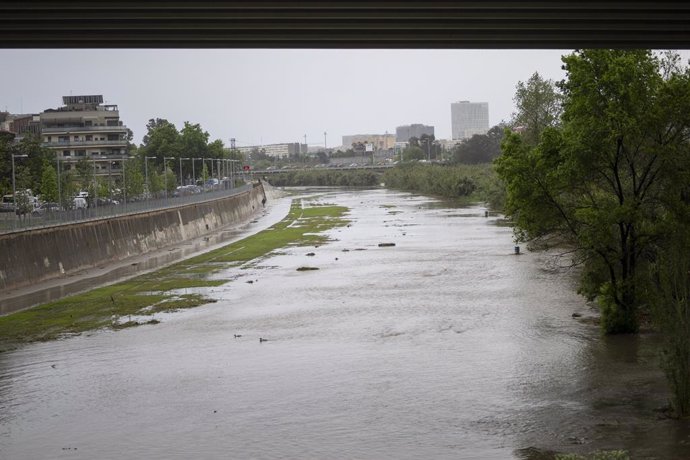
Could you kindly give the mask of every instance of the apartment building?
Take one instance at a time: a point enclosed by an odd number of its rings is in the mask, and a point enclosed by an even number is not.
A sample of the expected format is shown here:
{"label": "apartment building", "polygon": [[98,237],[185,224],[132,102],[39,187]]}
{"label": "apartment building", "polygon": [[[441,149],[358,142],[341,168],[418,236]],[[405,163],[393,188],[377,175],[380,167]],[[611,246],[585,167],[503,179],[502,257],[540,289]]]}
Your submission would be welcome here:
{"label": "apartment building", "polygon": [[48,109],[40,113],[40,129],[43,145],[55,152],[62,171],[75,169],[76,163],[83,158],[93,163],[95,174],[99,176],[117,177],[122,175],[123,164],[127,156],[127,142],[128,129],[120,120],[118,106],[104,104],[103,95],[78,95],[76,96],[63,96],[63,106],[56,109]]}

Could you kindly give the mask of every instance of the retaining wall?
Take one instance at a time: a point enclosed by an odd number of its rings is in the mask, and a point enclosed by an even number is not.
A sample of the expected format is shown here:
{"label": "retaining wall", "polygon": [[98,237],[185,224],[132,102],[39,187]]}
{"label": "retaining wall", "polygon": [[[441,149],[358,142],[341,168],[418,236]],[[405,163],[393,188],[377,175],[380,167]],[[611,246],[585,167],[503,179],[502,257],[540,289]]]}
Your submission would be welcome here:
{"label": "retaining wall", "polygon": [[0,290],[16,288],[67,275],[88,268],[142,254],[204,235],[233,223],[240,223],[262,208],[262,200],[267,195],[262,184],[256,184],[251,190],[238,195],[177,207],[71,224],[24,231],[0,235]]}

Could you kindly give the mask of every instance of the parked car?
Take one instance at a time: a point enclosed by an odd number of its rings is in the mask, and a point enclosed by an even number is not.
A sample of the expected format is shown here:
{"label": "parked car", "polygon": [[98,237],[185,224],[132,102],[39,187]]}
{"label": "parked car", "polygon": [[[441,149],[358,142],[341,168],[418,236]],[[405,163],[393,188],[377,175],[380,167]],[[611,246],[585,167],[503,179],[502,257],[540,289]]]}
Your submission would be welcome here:
{"label": "parked car", "polygon": [[37,207],[33,209],[32,214],[34,216],[42,216],[46,214],[51,214],[49,213],[60,211],[60,207],[58,203],[50,202],[46,202]]}
{"label": "parked car", "polygon": [[72,205],[73,209],[85,209],[88,207],[86,199],[82,197],[75,197],[74,196]]}

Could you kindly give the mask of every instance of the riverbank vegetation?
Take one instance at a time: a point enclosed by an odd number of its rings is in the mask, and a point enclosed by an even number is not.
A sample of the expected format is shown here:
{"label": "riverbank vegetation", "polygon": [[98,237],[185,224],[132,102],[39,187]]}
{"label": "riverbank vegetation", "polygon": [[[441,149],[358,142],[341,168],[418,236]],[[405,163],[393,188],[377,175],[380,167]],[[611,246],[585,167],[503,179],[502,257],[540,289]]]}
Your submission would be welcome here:
{"label": "riverbank vegetation", "polygon": [[[345,207],[322,205],[294,200],[288,214],[282,221],[263,231],[244,239],[207,253],[202,254],[148,274],[9,315],[0,317],[0,352],[12,349],[24,343],[50,340],[65,336],[103,328],[117,329],[143,324],[153,324],[158,320],[150,317],[157,313],[194,307],[214,301],[210,298],[186,290],[196,288],[218,286],[231,281],[226,279],[209,279],[208,275],[233,266],[255,263],[267,254],[285,247],[323,244],[328,241],[323,232],[331,228],[347,224]],[[147,318],[140,320],[132,320],[131,316]]]}
{"label": "riverbank vegetation", "polygon": [[563,57],[566,79],[557,85],[536,75],[526,84],[519,85],[516,100],[521,123],[503,139],[502,154],[496,161],[497,174],[507,187],[506,212],[516,225],[516,240],[537,249],[565,244],[573,248],[583,273],[580,292],[599,303],[604,333],[637,333],[643,318],[650,317],[666,338],[664,365],[674,392],[674,408],[679,415],[690,415],[690,293],[686,258],[690,251],[690,90],[690,72],[673,53],[658,54],[642,50],[580,50]]}
{"label": "riverbank vegetation", "polygon": [[409,163],[405,163],[385,172],[382,179],[387,187],[419,193],[461,200],[466,203],[481,202],[488,203],[493,209],[501,209],[503,205],[503,187],[493,169],[492,164],[460,165],[444,165]]}
{"label": "riverbank vegetation", "polygon": [[293,170],[271,175],[268,179],[271,184],[278,187],[293,186],[340,186],[361,187],[366,186],[371,187],[380,185],[381,179],[381,173],[369,170],[340,170],[318,169],[312,169],[310,170]]}

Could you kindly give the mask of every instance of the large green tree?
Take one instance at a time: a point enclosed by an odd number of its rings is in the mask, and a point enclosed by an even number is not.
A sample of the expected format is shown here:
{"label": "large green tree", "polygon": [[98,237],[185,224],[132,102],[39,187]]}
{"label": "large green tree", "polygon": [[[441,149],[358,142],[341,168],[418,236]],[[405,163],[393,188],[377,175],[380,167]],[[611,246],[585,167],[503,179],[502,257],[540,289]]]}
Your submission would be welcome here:
{"label": "large green tree", "polygon": [[688,117],[679,115],[690,108],[684,106],[686,87],[662,75],[663,62],[649,50],[582,50],[563,57],[566,78],[562,84],[564,110],[561,126],[543,128],[536,145],[523,135],[509,133],[503,143],[503,154],[496,162],[496,170],[507,186],[506,212],[515,220],[517,240],[547,245],[551,243],[564,244],[574,248],[578,260],[584,264],[582,292],[592,298],[597,297],[602,310],[602,326],[607,333],[635,332],[638,328],[638,310],[642,301],[641,292],[648,283],[648,265],[655,243],[665,231],[657,224],[664,211],[664,196],[675,189],[673,182],[674,172],[687,158]]}
{"label": "large green tree", "polygon": [[536,72],[525,82],[518,82],[514,99],[516,111],[513,115],[512,125],[523,134],[524,141],[532,145],[538,142],[541,132],[546,128],[555,126],[559,123],[562,110],[562,95],[553,81],[544,79]]}

